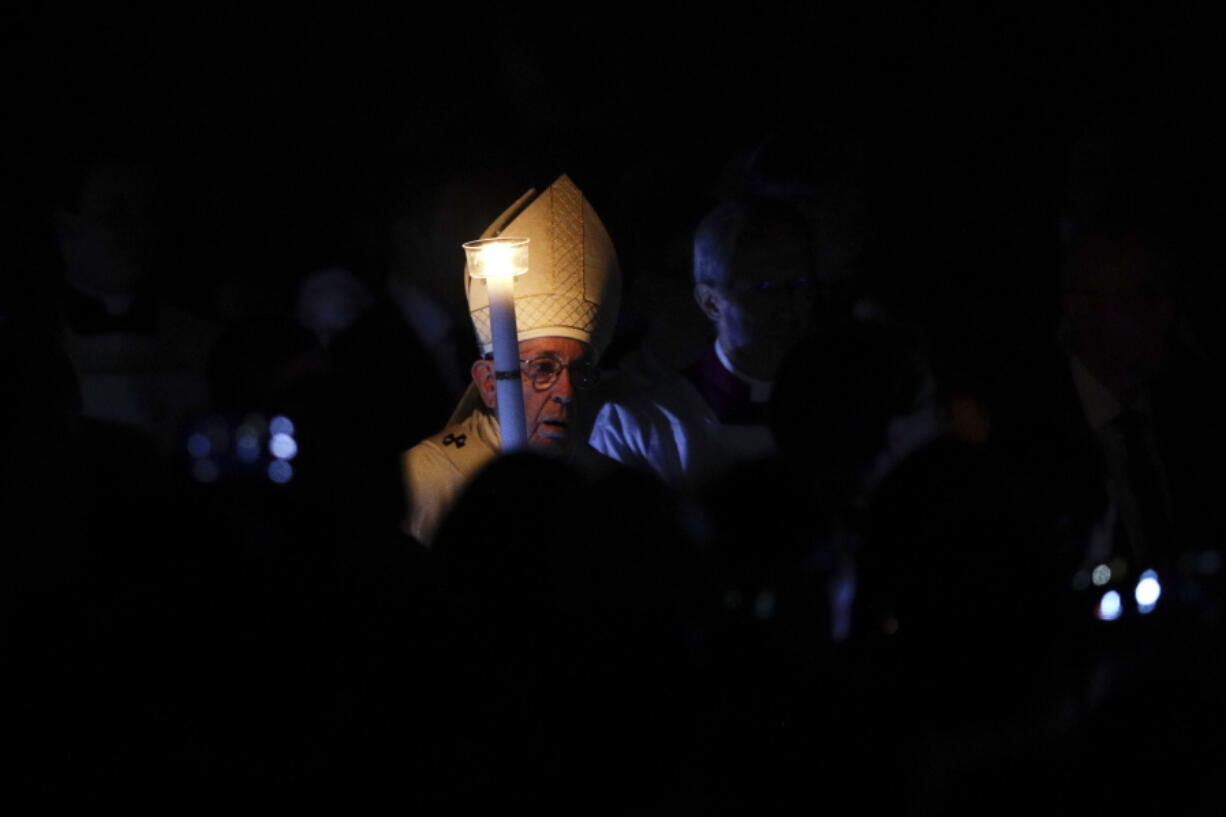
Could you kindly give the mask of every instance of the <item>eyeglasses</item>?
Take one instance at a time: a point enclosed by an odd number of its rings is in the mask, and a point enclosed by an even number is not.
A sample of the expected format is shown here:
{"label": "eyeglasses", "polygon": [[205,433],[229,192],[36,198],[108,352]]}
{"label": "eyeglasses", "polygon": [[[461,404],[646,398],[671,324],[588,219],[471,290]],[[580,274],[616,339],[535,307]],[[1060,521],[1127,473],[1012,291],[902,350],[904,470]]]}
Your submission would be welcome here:
{"label": "eyeglasses", "polygon": [[596,385],[600,378],[600,370],[589,360],[564,362],[556,356],[545,354],[526,360],[521,359],[521,369],[525,378],[530,381],[537,390],[543,391],[553,386],[561,376],[564,370],[569,369],[571,380],[575,387],[585,390]]}

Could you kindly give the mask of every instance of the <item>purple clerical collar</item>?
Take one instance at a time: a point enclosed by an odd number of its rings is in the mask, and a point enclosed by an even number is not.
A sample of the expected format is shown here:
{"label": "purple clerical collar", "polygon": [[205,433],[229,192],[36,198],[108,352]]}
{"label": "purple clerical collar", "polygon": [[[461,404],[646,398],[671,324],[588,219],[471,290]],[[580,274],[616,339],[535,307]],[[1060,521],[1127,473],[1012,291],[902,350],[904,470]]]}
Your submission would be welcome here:
{"label": "purple clerical collar", "polygon": [[773,382],[754,378],[740,371],[734,366],[717,339],[713,345],[718,360],[727,371],[745,383],[750,387],[751,401],[758,403],[764,403],[768,401],[773,390]]}
{"label": "purple clerical collar", "polygon": [[[769,384],[752,380],[736,373],[725,362],[724,356],[717,343],[712,345],[702,357],[683,373],[689,379],[722,423],[733,425],[764,425],[766,421],[766,398],[769,394]],[[767,386],[765,396],[759,386]]]}

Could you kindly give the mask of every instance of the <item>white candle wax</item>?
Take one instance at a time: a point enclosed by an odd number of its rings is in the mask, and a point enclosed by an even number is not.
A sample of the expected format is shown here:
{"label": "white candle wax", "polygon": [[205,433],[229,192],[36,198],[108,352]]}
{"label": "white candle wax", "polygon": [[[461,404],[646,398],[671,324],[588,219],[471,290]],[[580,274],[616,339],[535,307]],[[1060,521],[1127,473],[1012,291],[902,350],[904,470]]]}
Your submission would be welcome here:
{"label": "white candle wax", "polygon": [[516,320],[513,293],[513,277],[508,274],[494,274],[486,278],[496,379],[497,410],[504,453],[523,449],[527,445]]}

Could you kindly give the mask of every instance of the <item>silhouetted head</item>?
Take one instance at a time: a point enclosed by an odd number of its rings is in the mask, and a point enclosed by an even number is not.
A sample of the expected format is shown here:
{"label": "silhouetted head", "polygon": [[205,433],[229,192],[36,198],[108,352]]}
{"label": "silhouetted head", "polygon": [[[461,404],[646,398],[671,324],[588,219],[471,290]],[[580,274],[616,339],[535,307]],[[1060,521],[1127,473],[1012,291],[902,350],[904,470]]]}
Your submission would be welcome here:
{"label": "silhouetted head", "polygon": [[79,182],[53,214],[58,242],[69,282],[92,293],[128,294],[139,290],[150,274],[158,238],[158,182],[153,166],[139,161],[118,160],[93,162],[83,170]]}
{"label": "silhouetted head", "polygon": [[1175,339],[1177,308],[1174,292],[1175,268],[1173,256],[1155,240],[1137,234],[1085,236],[1070,248],[1064,264],[1062,302],[1065,338],[1069,351],[1077,356],[1091,372],[1121,400],[1130,401],[1162,370],[1172,352]]}
{"label": "silhouetted head", "polygon": [[781,367],[771,402],[770,424],[782,451],[816,469],[844,499],[854,495],[871,478],[877,478],[904,456],[930,439],[935,433],[935,417],[927,390],[928,372],[921,339],[909,329],[885,324],[847,321],[824,326],[793,349]]}

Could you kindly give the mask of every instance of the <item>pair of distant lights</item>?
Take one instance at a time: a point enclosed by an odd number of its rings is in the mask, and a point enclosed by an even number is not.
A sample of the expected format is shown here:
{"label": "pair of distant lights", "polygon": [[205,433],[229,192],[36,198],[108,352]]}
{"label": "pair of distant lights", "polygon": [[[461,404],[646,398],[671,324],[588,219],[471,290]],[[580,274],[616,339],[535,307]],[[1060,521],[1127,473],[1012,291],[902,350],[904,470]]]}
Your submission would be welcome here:
{"label": "pair of distant lights", "polygon": [[[1162,592],[1161,585],[1156,571],[1151,569],[1143,572],[1140,576],[1134,589],[1134,596],[1139,614],[1148,614],[1154,610]],[[1123,599],[1117,590],[1109,590],[1102,595],[1096,610],[1096,617],[1104,621],[1115,621],[1123,615]],[[1109,569],[1103,564],[1094,570],[1094,584],[1105,584],[1110,578]],[[1105,579],[1098,581],[1103,575],[1099,570],[1106,570]]]}

